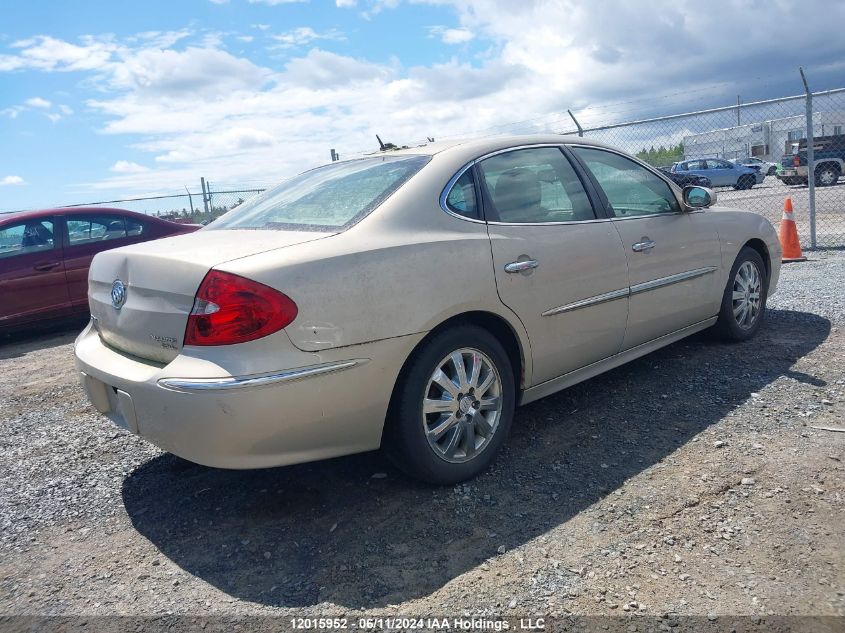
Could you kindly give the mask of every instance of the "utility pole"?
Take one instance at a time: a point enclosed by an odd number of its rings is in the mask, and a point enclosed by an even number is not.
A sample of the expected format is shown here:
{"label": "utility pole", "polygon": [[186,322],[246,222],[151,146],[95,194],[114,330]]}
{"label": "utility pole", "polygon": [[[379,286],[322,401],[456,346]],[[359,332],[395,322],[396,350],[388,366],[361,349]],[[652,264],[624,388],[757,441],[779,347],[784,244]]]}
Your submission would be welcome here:
{"label": "utility pole", "polygon": [[816,231],[816,200],[815,196],[814,143],[813,116],[812,95],[803,68],[799,67],[801,78],[805,88],[806,98],[806,115],[807,159],[808,181],[811,246],[814,250],[817,246]]}
{"label": "utility pole", "polygon": [[740,95],[737,95],[737,127],[741,127],[741,100]]}
{"label": "utility pole", "polygon": [[205,214],[209,214],[209,203],[208,199],[209,197],[207,193],[205,178],[201,176],[201,184],[204,206]]}
{"label": "utility pole", "polygon": [[187,186],[185,186],[186,192],[189,198],[189,203],[191,214],[192,218],[194,214],[194,208],[192,202],[192,196]]}

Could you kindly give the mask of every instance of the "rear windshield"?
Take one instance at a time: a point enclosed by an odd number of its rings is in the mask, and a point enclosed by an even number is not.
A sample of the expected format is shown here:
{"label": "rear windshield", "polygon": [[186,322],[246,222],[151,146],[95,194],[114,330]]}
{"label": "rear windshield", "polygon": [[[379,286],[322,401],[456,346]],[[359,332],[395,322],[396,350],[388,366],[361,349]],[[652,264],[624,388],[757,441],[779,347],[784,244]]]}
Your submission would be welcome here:
{"label": "rear windshield", "polygon": [[228,212],[209,225],[208,229],[265,229],[330,231],[350,226],[371,212],[425,165],[430,160],[429,156],[409,155],[403,156],[380,156],[330,164],[302,173]]}

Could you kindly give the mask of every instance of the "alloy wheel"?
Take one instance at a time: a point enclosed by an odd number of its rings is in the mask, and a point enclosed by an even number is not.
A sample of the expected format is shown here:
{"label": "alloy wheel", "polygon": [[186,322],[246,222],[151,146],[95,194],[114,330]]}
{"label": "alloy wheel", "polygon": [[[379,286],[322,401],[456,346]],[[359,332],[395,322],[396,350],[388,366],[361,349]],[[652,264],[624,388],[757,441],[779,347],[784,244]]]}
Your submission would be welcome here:
{"label": "alloy wheel", "polygon": [[733,314],[737,324],[744,329],[750,329],[755,323],[759,316],[760,312],[762,289],[762,278],[756,265],[750,261],[744,261],[737,272],[733,284],[732,302]]}
{"label": "alloy wheel", "polygon": [[818,179],[820,185],[825,186],[829,186],[835,183],[838,179],[838,175],[836,171],[831,168],[826,168],[819,173]]}
{"label": "alloy wheel", "polygon": [[459,463],[471,460],[487,447],[497,430],[503,407],[502,382],[496,366],[486,354],[474,348],[463,348],[454,351],[440,361],[428,381],[422,403],[422,424],[429,445],[438,457],[450,463]]}

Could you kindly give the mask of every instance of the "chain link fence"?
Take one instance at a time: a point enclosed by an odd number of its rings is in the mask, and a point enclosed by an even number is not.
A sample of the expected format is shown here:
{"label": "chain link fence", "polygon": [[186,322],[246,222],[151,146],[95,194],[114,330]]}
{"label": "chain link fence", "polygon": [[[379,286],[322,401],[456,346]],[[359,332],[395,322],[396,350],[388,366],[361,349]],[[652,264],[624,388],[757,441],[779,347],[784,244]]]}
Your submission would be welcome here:
{"label": "chain link fence", "polygon": [[[786,198],[791,198],[802,248],[845,248],[845,87],[826,91],[726,106],[647,119],[582,128],[571,112],[577,129],[558,130],[565,134],[576,134],[618,147],[665,171],[679,184],[700,182],[717,190],[719,205],[745,209],[761,214],[778,226]],[[181,194],[104,201],[68,206],[113,206],[185,222],[208,222],[261,192],[263,188],[226,188],[216,192],[203,178],[200,191]]]}
{"label": "chain link fence", "polygon": [[802,248],[845,248],[845,88],[833,90],[622,123],[564,131],[600,141],[624,150],[665,171],[679,183],[707,179],[718,193],[718,204],[750,210],[763,215],[777,227],[787,198],[791,198]]}
{"label": "chain link fence", "polygon": [[181,194],[129,198],[65,205],[67,207],[115,207],[180,222],[206,223],[264,191],[262,188],[213,191],[209,185],[205,184],[201,187],[204,191]]}

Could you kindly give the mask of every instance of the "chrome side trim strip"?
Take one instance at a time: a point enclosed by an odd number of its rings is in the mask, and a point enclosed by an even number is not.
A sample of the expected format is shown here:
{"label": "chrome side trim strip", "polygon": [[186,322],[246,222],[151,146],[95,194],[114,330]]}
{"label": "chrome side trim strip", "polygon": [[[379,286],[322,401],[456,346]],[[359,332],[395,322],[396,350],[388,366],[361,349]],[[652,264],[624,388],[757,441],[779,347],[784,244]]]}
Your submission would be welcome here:
{"label": "chrome side trim strip", "polygon": [[657,279],[633,285],[630,289],[630,294],[633,295],[696,278],[716,271],[718,267],[712,266],[700,268]]}
{"label": "chrome side trim strip", "polygon": [[627,297],[629,294],[629,288],[624,288],[584,299],[576,302],[553,308],[541,313],[541,316],[551,316],[579,309],[596,305],[618,299]]}
{"label": "chrome side trim strip", "polygon": [[598,295],[547,310],[541,313],[541,316],[551,316],[591,306],[626,297],[692,279],[712,273],[718,269],[714,265],[692,270],[634,285],[629,288],[621,289]]}
{"label": "chrome side trim strip", "polygon": [[262,376],[186,379],[188,378],[163,378],[158,381],[159,386],[168,389],[179,391],[212,391],[259,387],[293,381],[343,370],[367,362],[369,359],[355,359],[290,370]]}

